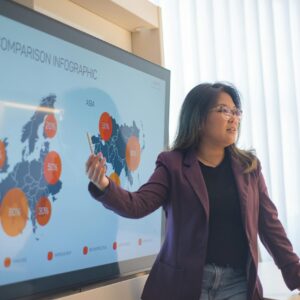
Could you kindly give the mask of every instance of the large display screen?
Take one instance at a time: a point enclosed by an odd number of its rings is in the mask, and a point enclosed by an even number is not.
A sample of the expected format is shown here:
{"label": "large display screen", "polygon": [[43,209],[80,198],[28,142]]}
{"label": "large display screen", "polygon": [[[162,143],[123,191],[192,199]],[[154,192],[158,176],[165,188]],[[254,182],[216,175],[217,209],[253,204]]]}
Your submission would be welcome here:
{"label": "large display screen", "polygon": [[0,224],[0,299],[31,299],[72,289],[149,269],[160,249],[162,236],[162,211],[158,210],[145,218],[134,220],[123,218],[106,209],[91,197],[87,190],[88,179],[85,173],[85,163],[90,153],[87,134],[91,137],[94,153],[101,151],[107,159],[107,176],[130,191],[134,191],[149,178],[155,167],[156,156],[167,146],[169,85],[169,71],[86,34],[9,1],[0,1],[0,8]]}

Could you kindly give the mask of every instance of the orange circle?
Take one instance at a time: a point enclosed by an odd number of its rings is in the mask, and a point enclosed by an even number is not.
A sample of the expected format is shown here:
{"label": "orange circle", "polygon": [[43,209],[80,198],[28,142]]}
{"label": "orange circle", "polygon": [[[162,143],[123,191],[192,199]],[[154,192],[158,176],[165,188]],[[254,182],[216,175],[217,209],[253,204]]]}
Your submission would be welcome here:
{"label": "orange circle", "polygon": [[38,224],[42,226],[46,225],[49,221],[51,216],[51,203],[47,197],[41,197],[37,203],[36,204],[35,210],[35,214]]}
{"label": "orange circle", "polygon": [[112,172],[114,173],[111,173],[109,177],[110,177],[110,179],[114,182],[119,186],[120,186],[121,182],[120,183],[120,178],[116,172]]}
{"label": "orange circle", "polygon": [[106,112],[104,112],[101,116],[99,120],[99,132],[101,137],[104,141],[108,141],[110,138],[112,134],[112,119],[110,115]]}
{"label": "orange circle", "polygon": [[21,234],[26,225],[28,217],[28,202],[25,193],[21,189],[17,188],[13,188],[7,192],[3,199],[1,210],[1,221],[3,229],[7,235],[12,236],[16,236],[19,234]]}
{"label": "orange circle", "polygon": [[5,165],[6,157],[5,145],[3,141],[0,140],[0,169]]}
{"label": "orange circle", "polygon": [[51,251],[50,250],[47,254],[47,258],[50,262],[53,258],[53,252]]}
{"label": "orange circle", "polygon": [[60,177],[62,169],[61,160],[59,154],[54,151],[50,151],[45,158],[44,163],[44,175],[45,179],[48,183],[52,185],[56,184]]}
{"label": "orange circle", "polygon": [[117,242],[113,242],[113,250],[116,250],[117,248]]}
{"label": "orange circle", "polygon": [[83,254],[86,255],[88,254],[88,248],[86,245],[83,249]]}
{"label": "orange circle", "polygon": [[139,165],[140,161],[140,145],[137,137],[135,136],[131,136],[128,140],[126,147],[126,162],[128,167],[130,171],[133,171],[137,169]]}
{"label": "orange circle", "polygon": [[11,258],[8,257],[4,259],[4,267],[8,268],[9,266],[10,268],[11,262]]}
{"label": "orange circle", "polygon": [[49,138],[53,138],[56,134],[57,130],[57,122],[55,116],[53,114],[49,114],[45,119],[44,124],[44,135]]}

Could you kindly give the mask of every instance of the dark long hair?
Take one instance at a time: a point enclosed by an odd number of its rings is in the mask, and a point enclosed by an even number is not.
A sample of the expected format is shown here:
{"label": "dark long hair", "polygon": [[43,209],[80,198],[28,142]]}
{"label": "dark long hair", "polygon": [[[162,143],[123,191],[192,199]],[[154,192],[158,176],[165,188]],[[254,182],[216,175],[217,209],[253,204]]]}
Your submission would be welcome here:
{"label": "dark long hair", "polygon": [[[230,95],[236,107],[241,109],[241,104],[240,95],[237,89],[231,83],[218,82],[214,83],[203,83],[196,86],[188,93],[182,105],[179,118],[179,122],[177,132],[172,148],[172,150],[182,150],[197,149],[201,143],[202,129],[205,123],[210,110],[216,103],[221,92],[224,92]],[[253,150],[246,151],[237,148],[235,143],[228,147],[232,154],[240,160],[244,167],[244,172],[250,172],[257,168],[257,160]],[[240,126],[238,132],[238,137],[240,134]]]}

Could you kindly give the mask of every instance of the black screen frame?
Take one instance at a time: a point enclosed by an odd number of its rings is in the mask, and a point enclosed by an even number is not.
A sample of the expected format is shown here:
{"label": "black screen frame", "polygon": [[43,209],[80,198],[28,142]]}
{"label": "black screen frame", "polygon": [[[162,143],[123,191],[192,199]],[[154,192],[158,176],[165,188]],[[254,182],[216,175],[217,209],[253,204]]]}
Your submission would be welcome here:
{"label": "black screen frame", "polygon": [[[48,34],[121,63],[154,76],[165,81],[166,85],[165,110],[164,149],[168,149],[169,113],[170,81],[170,71],[160,66],[139,57],[135,55],[88,34],[21,5],[8,0],[0,1],[0,15]],[[152,255],[145,257],[89,268],[26,281],[0,286],[0,297],[2,300],[15,299],[39,299],[56,295],[61,295],[65,293],[72,293],[97,284],[103,285],[113,280],[123,280],[131,276],[136,276],[147,273],[151,267],[157,255]],[[162,222],[161,241],[163,241],[165,234],[164,229],[165,219],[162,211]]]}

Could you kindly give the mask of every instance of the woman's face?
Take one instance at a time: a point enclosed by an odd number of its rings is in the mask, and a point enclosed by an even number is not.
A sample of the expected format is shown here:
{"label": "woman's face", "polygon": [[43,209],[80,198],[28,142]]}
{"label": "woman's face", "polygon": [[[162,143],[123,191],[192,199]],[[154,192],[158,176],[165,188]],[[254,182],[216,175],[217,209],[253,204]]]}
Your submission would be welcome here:
{"label": "woman's face", "polygon": [[230,95],[224,92],[221,92],[217,101],[213,108],[209,112],[202,133],[202,142],[208,143],[215,146],[224,148],[236,142],[238,134],[238,128],[240,121],[240,116],[239,118],[240,111],[235,105]]}

